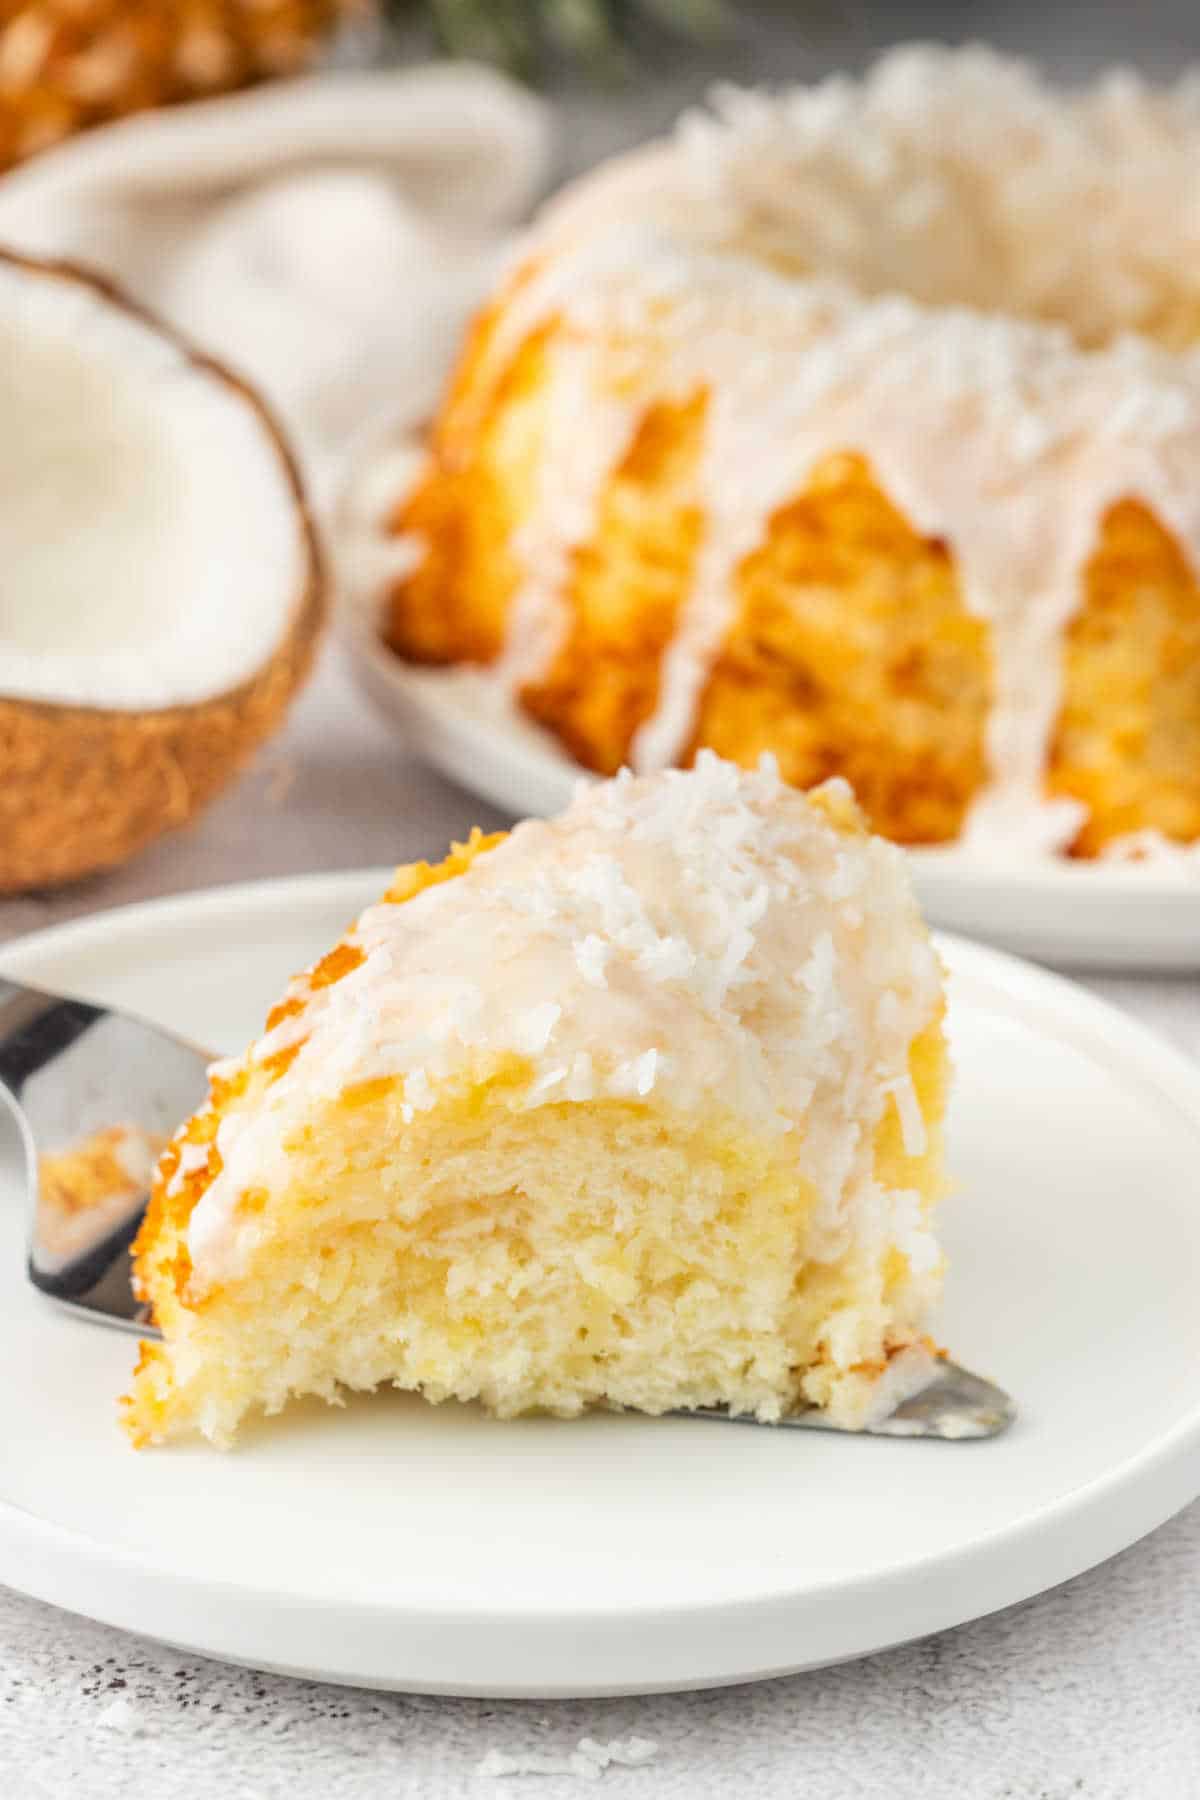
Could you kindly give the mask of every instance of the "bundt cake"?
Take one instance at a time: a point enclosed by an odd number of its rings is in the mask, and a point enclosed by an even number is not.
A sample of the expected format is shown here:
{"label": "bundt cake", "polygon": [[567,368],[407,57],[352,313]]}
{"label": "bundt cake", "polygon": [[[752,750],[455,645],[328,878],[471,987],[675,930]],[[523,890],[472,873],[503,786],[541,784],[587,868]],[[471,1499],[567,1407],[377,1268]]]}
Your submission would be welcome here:
{"label": "bundt cake", "polygon": [[726,91],[669,139],[601,169],[551,203],[471,334],[413,487],[391,507],[385,529],[408,544],[410,565],[385,596],[384,635],[399,654],[418,663],[486,663],[519,704],[594,772],[688,765],[702,746],[749,766],[768,748],[793,784],[846,776],[875,828],[901,842],[1097,855],[1115,846],[1200,839],[1200,81],[1154,91],[1126,73],[1070,96],[990,51],[913,48],[890,53],[861,83],[842,78],[779,96]]}
{"label": "bundt cake", "polygon": [[536,1410],[570,1416],[598,1403],[653,1412],[721,1403],[768,1420],[800,1405],[822,1406],[833,1424],[858,1428],[925,1384],[939,1364],[925,1330],[943,1271],[929,1216],[941,1189],[945,1068],[940,970],[912,898],[901,852],[866,834],[844,783],[801,795],[767,766],[748,773],[705,753],[692,771],[589,785],[561,818],[458,846],[440,866],[412,865],[269,1016],[265,1035],[239,1060],[214,1067],[209,1101],[167,1148],[135,1252],[137,1279],[164,1337],[144,1345],[124,1419],[138,1445],[197,1430],[224,1444],[250,1409],[279,1410],[290,1396],[398,1385],[437,1401],[478,1399],[501,1416]]}

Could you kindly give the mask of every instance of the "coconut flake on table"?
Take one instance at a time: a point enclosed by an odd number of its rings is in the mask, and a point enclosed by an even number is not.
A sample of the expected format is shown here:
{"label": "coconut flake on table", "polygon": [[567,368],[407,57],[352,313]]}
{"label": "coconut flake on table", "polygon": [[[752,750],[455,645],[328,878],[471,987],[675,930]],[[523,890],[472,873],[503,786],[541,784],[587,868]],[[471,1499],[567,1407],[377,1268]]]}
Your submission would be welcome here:
{"label": "coconut flake on table", "polygon": [[128,1737],[142,1738],[151,1734],[145,1713],[126,1695],[117,1695],[100,1713],[97,1724],[100,1729]]}
{"label": "coconut flake on table", "polygon": [[658,1745],[652,1740],[632,1736],[602,1743],[589,1737],[582,1738],[574,1750],[563,1755],[533,1750],[512,1753],[493,1748],[488,1751],[478,1766],[476,1773],[483,1778],[568,1775],[585,1780],[599,1780],[609,1767],[637,1768],[646,1765],[658,1755]]}

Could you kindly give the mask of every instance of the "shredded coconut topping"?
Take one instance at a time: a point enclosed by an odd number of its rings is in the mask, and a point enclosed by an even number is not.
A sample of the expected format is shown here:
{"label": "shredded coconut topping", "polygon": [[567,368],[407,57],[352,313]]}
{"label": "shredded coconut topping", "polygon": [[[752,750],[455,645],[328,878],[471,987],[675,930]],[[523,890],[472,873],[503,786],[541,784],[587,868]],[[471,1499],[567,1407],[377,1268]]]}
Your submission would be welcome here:
{"label": "shredded coconut topping", "polygon": [[[940,973],[912,897],[901,851],[839,827],[828,814],[848,804],[833,783],[824,808],[784,785],[770,762],[748,773],[703,752],[695,770],[586,788],[558,821],[527,821],[462,874],[400,905],[383,903],[366,911],[349,939],[364,959],[338,982],[304,993],[303,1036],[290,1066],[245,1108],[225,1112],[216,1139],[223,1166],[191,1214],[188,1247],[200,1279],[220,1279],[253,1246],[257,1222],[236,1211],[243,1190],[287,1180],[287,1145],[313,1105],[381,1075],[400,1079],[408,1119],[436,1104],[439,1093],[520,1058],[528,1073],[511,1103],[527,1107],[618,1097],[687,1112],[725,1108],[762,1130],[793,1135],[798,1173],[812,1181],[822,1202],[816,1235],[832,1255],[844,1246],[857,1188],[869,1176],[872,1128],[895,1094],[910,1145],[920,1129],[903,1097],[909,1044],[940,1007]],[[270,1036],[248,1054],[261,1062]]]}
{"label": "shredded coconut topping", "polygon": [[704,231],[795,272],[823,270],[868,295],[903,292],[927,307],[957,304],[1065,324],[1080,342],[1096,345],[1133,330],[1185,343],[1195,337],[1195,277],[1185,273],[1200,250],[1200,213],[1193,187],[1200,136],[1200,83],[1194,71],[1172,86],[1155,91],[1133,72],[1117,70],[1075,94],[1056,90],[1028,65],[978,45],[956,50],[913,44],[889,52],[860,81],[842,76],[778,94],[718,88],[710,112],[685,115],[676,137],[693,189],[705,197]]}
{"label": "shredded coconut topping", "polygon": [[1043,767],[1060,700],[1061,636],[1080,603],[1081,576],[1110,505],[1130,497],[1144,501],[1200,570],[1200,351],[1182,352],[1200,336],[1200,79],[1158,92],[1121,73],[1074,97],[1054,92],[1024,66],[982,49],[894,51],[862,83],[842,77],[780,96],[720,90],[711,113],[685,118],[674,139],[604,168],[556,201],[533,237],[533,268],[513,294],[491,350],[497,370],[550,318],[572,325],[548,339],[550,411],[537,500],[512,548],[527,570],[499,677],[512,688],[549,665],[565,629],[564,584],[572,550],[593,532],[597,498],[650,404],[708,393],[700,483],[707,525],[679,630],[664,662],[657,710],[637,735],[632,759],[642,772],[671,765],[690,738],[696,707],[731,619],[736,570],[823,456],[856,450],[916,529],[951,545],[969,608],[990,622],[994,667],[988,779],[964,834],[973,847],[1052,851],[1067,845],[1083,819],[1080,805],[1043,797]]}

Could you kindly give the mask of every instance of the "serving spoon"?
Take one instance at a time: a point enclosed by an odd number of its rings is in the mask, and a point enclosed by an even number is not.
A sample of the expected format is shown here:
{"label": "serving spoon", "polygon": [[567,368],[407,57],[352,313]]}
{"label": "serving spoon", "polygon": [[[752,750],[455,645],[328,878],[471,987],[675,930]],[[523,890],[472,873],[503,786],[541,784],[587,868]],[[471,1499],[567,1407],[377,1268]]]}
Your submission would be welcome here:
{"label": "serving spoon", "polygon": [[[20,1127],[25,1147],[31,1222],[27,1267],[31,1282],[54,1303],[96,1323],[148,1336],[160,1335],[133,1290],[130,1248],[146,1206],[154,1162],[165,1140],[205,1097],[209,1054],[177,1036],[117,1010],[52,994],[0,977],[0,1098],[9,1101]],[[871,1435],[960,1439],[992,1437],[1011,1424],[1016,1408],[1002,1388],[945,1359],[932,1381],[888,1416],[864,1428]],[[810,1407],[783,1417],[779,1426],[834,1430],[822,1412]],[[718,1408],[700,1408],[678,1416],[751,1424],[763,1422]]]}

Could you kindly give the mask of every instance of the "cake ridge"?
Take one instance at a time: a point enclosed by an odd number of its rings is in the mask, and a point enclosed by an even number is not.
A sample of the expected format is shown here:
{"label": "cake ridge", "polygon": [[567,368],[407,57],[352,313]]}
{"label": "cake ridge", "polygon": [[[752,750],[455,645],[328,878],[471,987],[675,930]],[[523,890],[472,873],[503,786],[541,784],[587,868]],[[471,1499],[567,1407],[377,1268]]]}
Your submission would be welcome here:
{"label": "cake ridge", "polygon": [[[564,522],[585,539],[601,486],[655,396],[706,392],[709,411],[700,469],[708,523],[679,627],[664,659],[658,705],[634,738],[632,760],[641,773],[668,767],[685,749],[699,697],[732,617],[734,573],[763,539],[770,519],[826,454],[849,448],[864,453],[890,497],[923,534],[950,542],[960,562],[966,605],[992,624],[996,694],[988,731],[991,783],[974,801],[968,841],[1015,840],[1058,849],[1075,835],[1083,809],[1075,802],[1045,799],[1041,785],[1060,692],[1057,647],[1080,602],[1082,574],[1108,508],[1133,494],[1174,532],[1194,570],[1200,573],[1200,360],[1180,358],[1131,335],[1102,350],[1081,350],[1063,329],[954,306],[932,315],[901,295],[867,299],[828,277],[801,282],[715,249],[683,244],[662,226],[644,221],[599,230],[537,264],[519,285],[489,353],[499,369],[546,320],[564,315],[580,328],[556,353],[571,373],[567,388],[604,397],[605,428],[595,439],[577,429],[575,411],[548,421],[542,492],[521,530],[521,550],[533,568],[560,572],[521,602],[499,674],[513,693],[550,666],[566,628]],[[632,332],[656,346],[630,383],[623,340]]]}

